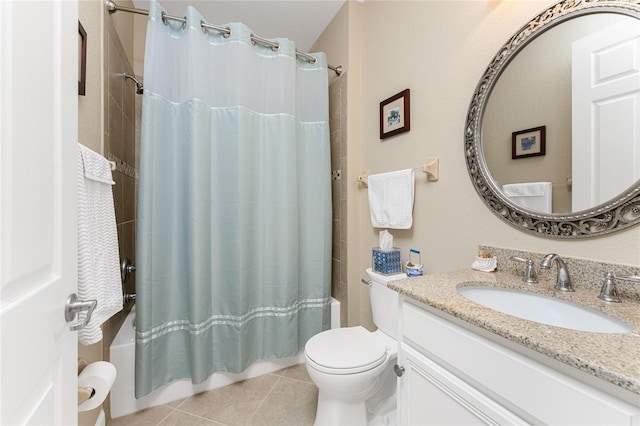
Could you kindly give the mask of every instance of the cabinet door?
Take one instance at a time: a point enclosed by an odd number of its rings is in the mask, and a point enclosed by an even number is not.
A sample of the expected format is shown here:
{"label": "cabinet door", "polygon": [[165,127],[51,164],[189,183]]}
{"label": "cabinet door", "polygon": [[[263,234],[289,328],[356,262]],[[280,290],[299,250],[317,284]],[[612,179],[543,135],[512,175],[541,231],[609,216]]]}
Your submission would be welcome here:
{"label": "cabinet door", "polygon": [[426,357],[405,344],[401,343],[398,362],[405,370],[399,381],[398,392],[398,424],[403,425],[475,425],[524,424],[524,421],[456,377]]}

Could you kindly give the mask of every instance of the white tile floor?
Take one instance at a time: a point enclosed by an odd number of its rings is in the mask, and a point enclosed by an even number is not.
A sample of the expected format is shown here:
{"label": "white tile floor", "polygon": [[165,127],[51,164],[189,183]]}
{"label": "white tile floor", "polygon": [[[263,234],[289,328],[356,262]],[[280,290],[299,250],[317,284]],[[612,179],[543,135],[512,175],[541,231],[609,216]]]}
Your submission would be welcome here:
{"label": "white tile floor", "polygon": [[279,425],[313,425],[317,403],[318,390],[309,377],[303,363],[276,372],[230,385],[171,403],[148,409],[126,416],[113,419],[108,426],[153,425]]}

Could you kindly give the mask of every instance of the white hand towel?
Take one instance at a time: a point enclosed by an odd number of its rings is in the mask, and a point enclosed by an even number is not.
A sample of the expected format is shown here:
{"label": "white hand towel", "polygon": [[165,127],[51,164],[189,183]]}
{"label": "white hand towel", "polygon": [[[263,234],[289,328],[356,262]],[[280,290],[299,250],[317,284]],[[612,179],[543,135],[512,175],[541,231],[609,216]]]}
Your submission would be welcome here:
{"label": "white hand towel", "polygon": [[503,194],[520,206],[541,213],[552,213],[552,182],[530,182],[528,183],[507,184],[503,185]]}
{"label": "white hand towel", "polygon": [[377,228],[408,229],[412,227],[412,213],[414,198],[414,176],[413,169],[406,169],[397,171],[372,175],[368,177],[368,192],[371,220],[372,226]]}
{"label": "white hand towel", "polygon": [[[109,162],[104,157],[78,143],[78,166],[77,196],[78,206],[78,298],[82,300],[97,300],[97,306],[88,325],[79,331],[78,336],[80,343],[87,345],[95,343],[102,339],[101,325],[113,315],[122,309],[122,288],[119,265],[119,254],[112,187],[113,183]],[[84,320],[86,313],[79,313],[80,320]]]}

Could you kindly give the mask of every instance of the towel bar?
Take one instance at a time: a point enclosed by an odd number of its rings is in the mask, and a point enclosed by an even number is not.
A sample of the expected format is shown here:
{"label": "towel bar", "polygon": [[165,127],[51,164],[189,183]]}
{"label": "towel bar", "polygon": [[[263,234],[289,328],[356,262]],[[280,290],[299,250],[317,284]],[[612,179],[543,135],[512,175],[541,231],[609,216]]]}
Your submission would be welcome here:
{"label": "towel bar", "polygon": [[[420,167],[417,167],[412,170],[416,171],[420,171],[426,174],[427,180],[429,182],[435,182],[439,180],[439,157],[427,159],[427,162]],[[357,181],[362,187],[367,188],[368,186],[368,178],[370,174],[369,170],[364,172],[357,177]]]}

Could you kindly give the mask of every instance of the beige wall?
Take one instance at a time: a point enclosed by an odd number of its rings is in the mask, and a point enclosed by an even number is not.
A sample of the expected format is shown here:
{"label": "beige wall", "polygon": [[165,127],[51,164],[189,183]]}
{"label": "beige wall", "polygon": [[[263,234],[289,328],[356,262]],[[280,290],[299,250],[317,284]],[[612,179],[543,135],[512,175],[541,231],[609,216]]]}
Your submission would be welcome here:
{"label": "beige wall", "polygon": [[[134,18],[141,15],[119,11],[121,12],[111,13],[109,15],[115,32],[118,36],[124,54],[128,63],[133,65],[134,61]],[[121,7],[133,8],[135,7],[132,0],[119,0],[115,2]]]}
{"label": "beige wall", "polygon": [[144,68],[144,54],[146,38],[146,26],[148,17],[143,15],[134,15],[134,26],[133,51],[134,58],[133,63],[134,72],[138,76],[143,76]]}
{"label": "beige wall", "polygon": [[79,20],[87,34],[86,86],[84,96],[78,96],[79,142],[97,152],[103,153],[103,142],[102,133],[103,123],[102,119],[103,115],[103,53],[102,22],[104,10],[99,1],[80,1],[78,5]]}
{"label": "beige wall", "polygon": [[[634,265],[640,265],[640,228],[636,227],[610,236],[576,241],[564,241],[537,237],[520,231],[502,221],[487,209],[471,184],[464,160],[463,131],[469,104],[479,78],[500,46],[523,24],[555,1],[368,1],[361,3],[349,2],[348,30],[339,30],[349,35],[339,43],[347,44],[349,56],[349,126],[348,137],[349,171],[347,175],[349,192],[349,324],[361,323],[371,328],[368,300],[359,279],[370,264],[370,250],[377,244],[378,230],[370,226],[366,189],[357,189],[356,176],[363,171],[382,172],[420,166],[430,157],[440,157],[440,182],[429,183],[418,173],[415,192],[414,225],[411,230],[392,230],[396,245],[406,254],[410,248],[420,249],[427,273],[470,267],[479,244],[546,252],[554,251],[562,255]],[[411,88],[411,132],[380,141],[378,131],[379,102],[406,88]],[[343,50],[342,46],[323,47],[331,63]]]}

